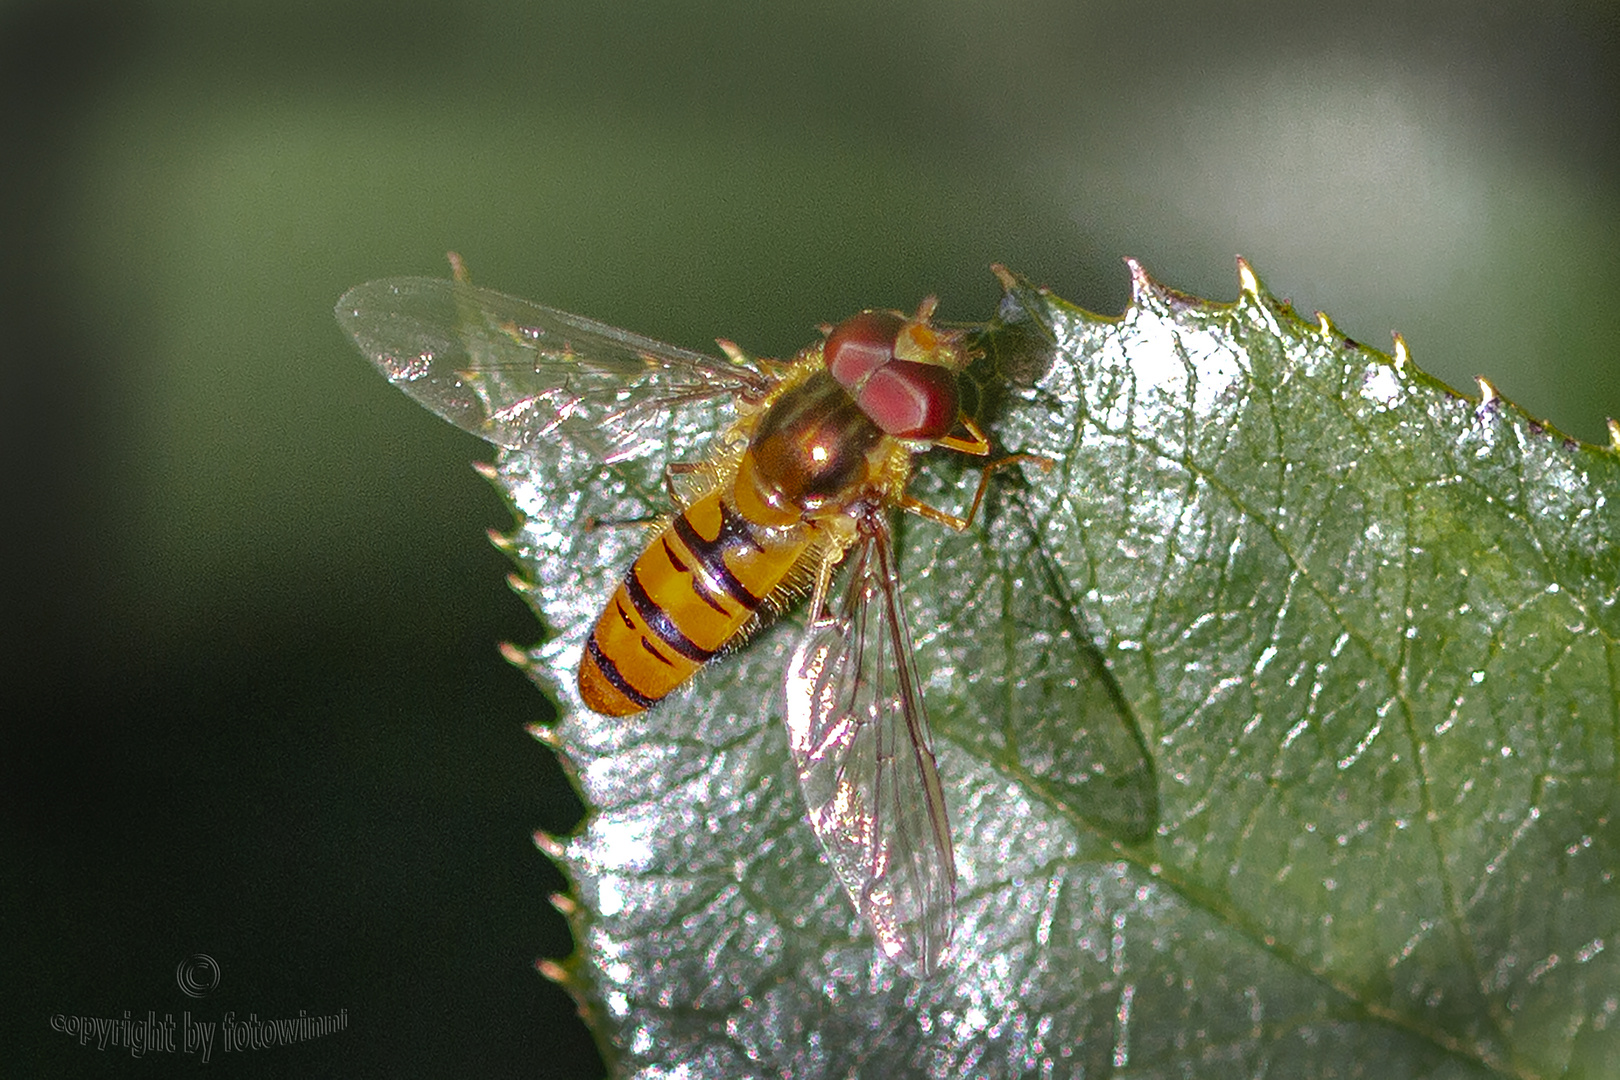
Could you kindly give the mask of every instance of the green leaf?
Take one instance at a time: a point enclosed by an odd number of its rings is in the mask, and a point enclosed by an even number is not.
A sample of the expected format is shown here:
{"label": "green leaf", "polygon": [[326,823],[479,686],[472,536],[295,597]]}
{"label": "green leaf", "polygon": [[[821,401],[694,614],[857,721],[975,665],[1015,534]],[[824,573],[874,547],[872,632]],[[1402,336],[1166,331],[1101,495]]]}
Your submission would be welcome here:
{"label": "green leaf", "polygon": [[[569,706],[581,641],[642,539],[635,529],[586,529],[586,521],[662,512],[662,465],[694,457],[725,411],[669,422],[667,454],[600,470],[565,447],[504,454],[493,474],[521,517],[506,546],[527,571],[526,591],[554,637],[522,658],[568,712],[545,737],[561,747],[593,812],[586,830],[558,848],[577,887],[579,952],[554,972],[580,997],[618,1075],[1538,1076],[1608,1074],[1620,1057],[1620,835],[1614,826],[1620,726],[1620,459],[1614,449],[1577,445],[1489,392],[1474,403],[1397,360],[1299,318],[1248,273],[1236,305],[1211,304],[1167,291],[1134,267],[1134,302],[1119,320],[1092,316],[1010,277],[1000,314],[984,331],[983,414],[1003,446],[1052,458],[1057,468],[1005,470],[974,529],[961,535],[909,519],[899,529],[905,596],[955,837],[960,879],[955,947],[940,974],[918,983],[878,958],[806,825],[781,719],[780,679],[801,619],[791,614],[646,716],[609,720]],[[936,452],[922,462],[912,490],[936,505],[957,507],[973,490],[958,458]]]}

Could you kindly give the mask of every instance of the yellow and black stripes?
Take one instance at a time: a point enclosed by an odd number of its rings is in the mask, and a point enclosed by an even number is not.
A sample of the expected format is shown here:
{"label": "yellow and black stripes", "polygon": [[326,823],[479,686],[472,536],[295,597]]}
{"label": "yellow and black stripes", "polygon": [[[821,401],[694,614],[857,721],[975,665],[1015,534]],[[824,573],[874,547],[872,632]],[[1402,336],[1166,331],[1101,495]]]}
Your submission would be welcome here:
{"label": "yellow and black stripes", "polygon": [[586,706],[603,715],[629,715],[645,710],[689,679],[710,658],[725,647],[748,624],[761,604],[784,583],[809,548],[815,530],[805,527],[765,530],[752,524],[725,501],[717,489],[681,511],[634,562],[592,632],[579,668],[579,688]]}
{"label": "yellow and black stripes", "polygon": [[[715,651],[698,645],[690,639],[648,593],[633,565],[622,587],[636,613],[657,638],[681,656],[700,664],[711,658]],[[658,650],[648,649],[656,656]],[[723,611],[717,604],[715,610]],[[694,578],[694,589],[698,584]]]}
{"label": "yellow and black stripes", "polygon": [[725,611],[716,587],[729,599],[750,613],[759,607],[762,597],[749,589],[732,571],[725,559],[727,552],[734,552],[744,561],[764,554],[764,548],[755,537],[751,525],[739,514],[727,507],[723,501],[715,498],[714,505],[719,509],[719,529],[712,540],[701,535],[691,521],[689,511],[675,517],[670,530],[696,559],[702,573],[692,576],[692,586],[710,607]]}

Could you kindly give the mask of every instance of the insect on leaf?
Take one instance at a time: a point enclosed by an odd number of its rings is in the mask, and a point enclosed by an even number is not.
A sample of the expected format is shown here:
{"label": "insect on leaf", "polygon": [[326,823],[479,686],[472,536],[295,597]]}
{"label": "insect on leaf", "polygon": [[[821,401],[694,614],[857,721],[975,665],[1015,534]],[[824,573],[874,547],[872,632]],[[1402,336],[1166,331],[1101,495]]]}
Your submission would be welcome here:
{"label": "insect on leaf", "polygon": [[[1608,1075],[1620,1054],[1620,829],[1616,825],[1620,735],[1620,458],[1614,448],[1577,445],[1489,391],[1464,399],[1415,367],[1344,338],[1326,319],[1303,321],[1244,269],[1237,303],[1211,304],[1164,289],[1134,265],[1133,303],[1117,320],[1090,315],[1007,274],[1007,299],[982,335],[985,421],[1001,446],[1052,458],[1054,470],[1005,470],[974,527],[959,535],[921,520],[894,521],[894,555],[951,830],[957,875],[954,942],[935,975],[917,981],[884,959],[820,854],[782,721],[781,682],[804,627],[793,612],[644,716],[609,721],[574,708],[572,674],[585,634],[642,538],[586,525],[662,510],[664,463],[695,458],[730,413],[722,400],[646,417],[635,453],[609,464],[561,439],[503,452],[494,473],[521,518],[507,544],[531,579],[529,594],[553,636],[526,659],[566,712],[555,734],[594,813],[562,858],[578,889],[580,951],[564,967],[618,1075],[755,1076],[1495,1076]],[[971,476],[936,454],[921,461],[912,493],[949,509],[971,496]]]}

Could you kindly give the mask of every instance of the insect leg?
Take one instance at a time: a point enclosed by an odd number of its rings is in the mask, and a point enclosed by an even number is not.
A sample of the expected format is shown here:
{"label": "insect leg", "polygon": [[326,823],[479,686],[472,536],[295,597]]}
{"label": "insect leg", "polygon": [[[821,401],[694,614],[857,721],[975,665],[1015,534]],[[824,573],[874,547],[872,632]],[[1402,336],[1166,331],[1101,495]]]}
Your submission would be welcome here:
{"label": "insect leg", "polygon": [[851,517],[840,515],[821,523],[823,537],[810,608],[812,625],[832,621],[833,617],[826,604],[835,569],[859,536],[859,527]]}
{"label": "insect leg", "polygon": [[676,476],[688,476],[702,471],[705,467],[703,463],[697,462],[673,462],[666,465],[664,472],[664,478],[666,490],[673,505],[679,507],[688,505],[690,498],[683,499],[676,486]]}
{"label": "insect leg", "polygon": [[986,464],[982,469],[979,483],[967,515],[959,518],[908,495],[903,495],[900,500],[901,509],[914,513],[921,517],[960,532],[969,528],[986,493],[991,476],[998,469],[1022,461],[1026,461],[1038,465],[1045,471],[1049,471],[1056,465],[1052,459],[1040,455],[1020,453],[1007,456]]}
{"label": "insect leg", "polygon": [[642,528],[653,524],[660,520],[657,516],[651,516],[627,519],[613,518],[603,518],[592,516],[585,520],[583,524],[586,530],[627,528]]}
{"label": "insect leg", "polygon": [[988,456],[990,448],[989,439],[973,420],[964,414],[960,414],[959,421],[962,427],[968,432],[969,438],[965,439],[955,435],[947,435],[937,440],[935,444],[950,449],[976,456]]}

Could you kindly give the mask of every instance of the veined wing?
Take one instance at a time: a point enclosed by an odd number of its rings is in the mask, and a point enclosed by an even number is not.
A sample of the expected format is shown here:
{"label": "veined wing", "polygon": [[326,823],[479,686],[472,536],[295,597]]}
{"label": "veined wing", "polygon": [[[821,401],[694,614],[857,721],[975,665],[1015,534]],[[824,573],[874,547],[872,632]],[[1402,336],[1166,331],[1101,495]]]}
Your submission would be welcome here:
{"label": "veined wing", "polygon": [[890,531],[881,509],[865,511],[847,590],[831,619],[813,624],[790,662],[786,678],[788,729],[810,822],[840,880],[886,956],[914,974],[927,975],[937,967],[951,935],[955,887],[955,869],[947,815],[931,749],[930,735],[902,610]]}
{"label": "veined wing", "polygon": [[346,292],[335,309],[339,322],[388,380],[442,418],[499,446],[518,450],[552,438],[563,437],[603,461],[618,461],[651,451],[658,444],[658,415],[676,406],[725,394],[758,394],[769,382],[751,367],[665,344],[602,323],[458,281],[426,278],[391,278],[360,285]]}

